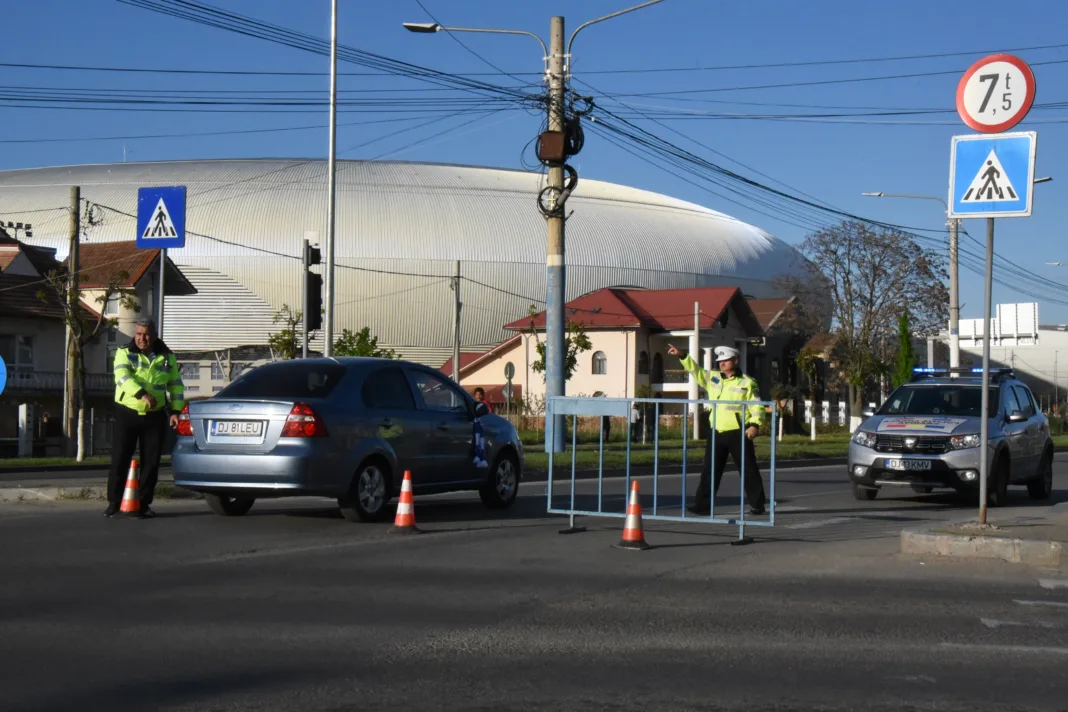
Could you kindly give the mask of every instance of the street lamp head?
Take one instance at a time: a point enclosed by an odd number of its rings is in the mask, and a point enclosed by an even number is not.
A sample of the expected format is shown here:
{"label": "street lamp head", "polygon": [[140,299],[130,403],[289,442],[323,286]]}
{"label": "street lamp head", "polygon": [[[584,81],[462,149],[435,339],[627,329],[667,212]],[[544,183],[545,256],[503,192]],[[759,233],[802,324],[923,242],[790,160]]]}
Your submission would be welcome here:
{"label": "street lamp head", "polygon": [[883,197],[884,193],[880,192],[865,192],[861,194],[863,195],[861,196],[871,197]]}
{"label": "street lamp head", "polygon": [[442,28],[438,23],[407,23],[403,23],[404,28],[411,32],[418,33],[435,33],[441,30]]}
{"label": "street lamp head", "polygon": [[1054,179],[1048,176],[1046,177],[1042,177],[1034,179],[1033,183],[1036,184],[1050,182]]}

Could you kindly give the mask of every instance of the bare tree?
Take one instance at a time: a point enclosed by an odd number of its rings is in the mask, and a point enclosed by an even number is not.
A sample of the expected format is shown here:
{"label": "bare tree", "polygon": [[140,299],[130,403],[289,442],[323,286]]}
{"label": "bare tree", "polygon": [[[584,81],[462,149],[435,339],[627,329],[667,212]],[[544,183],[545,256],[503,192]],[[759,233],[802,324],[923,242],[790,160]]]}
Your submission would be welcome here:
{"label": "bare tree", "polygon": [[836,336],[835,359],[840,366],[848,386],[851,417],[856,420],[863,407],[864,387],[882,371],[887,341],[895,341],[898,318],[908,308],[914,334],[921,335],[936,333],[947,320],[948,292],[944,283],[946,278],[945,257],[937,251],[923,248],[909,235],[893,229],[875,229],[864,223],[850,221],[809,234],[799,248],[829,286],[833,328]]}

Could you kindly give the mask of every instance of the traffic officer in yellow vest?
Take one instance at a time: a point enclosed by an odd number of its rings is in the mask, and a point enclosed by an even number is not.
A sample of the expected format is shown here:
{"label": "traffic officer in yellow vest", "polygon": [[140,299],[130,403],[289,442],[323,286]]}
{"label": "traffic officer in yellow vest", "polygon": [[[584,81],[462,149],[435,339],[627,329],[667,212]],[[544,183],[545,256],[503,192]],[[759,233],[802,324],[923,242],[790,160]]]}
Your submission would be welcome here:
{"label": "traffic officer in yellow vest", "polygon": [[[696,514],[707,515],[711,508],[711,497],[719,489],[728,453],[741,470],[743,459],[745,464],[745,494],[750,506],[749,514],[760,515],[765,512],[765,491],[756,460],[753,441],[764,421],[765,413],[762,405],[716,405],[709,417],[710,425],[702,473],[698,486],[694,506],[689,509]],[[758,387],[755,380],[741,373],[738,368],[739,352],[734,348],[723,346],[714,349],[718,371],[706,372],[690,355],[669,344],[668,354],[679,357],[684,370],[695,375],[699,387],[707,391],[708,400],[741,401],[759,401]],[[716,434],[714,449],[712,435],[713,428]],[[744,446],[740,430],[745,429]],[[714,478],[709,477],[714,469]]]}
{"label": "traffic officer in yellow vest", "polygon": [[127,470],[136,448],[140,445],[139,518],[150,518],[155,516],[151,508],[167,426],[177,428],[178,414],[185,406],[184,389],[176,357],[157,335],[154,321],[147,319],[137,322],[131,344],[117,350],[114,360],[115,398],[115,423],[112,446],[112,458],[108,481],[108,505],[105,515],[110,518],[118,512],[122,501]]}

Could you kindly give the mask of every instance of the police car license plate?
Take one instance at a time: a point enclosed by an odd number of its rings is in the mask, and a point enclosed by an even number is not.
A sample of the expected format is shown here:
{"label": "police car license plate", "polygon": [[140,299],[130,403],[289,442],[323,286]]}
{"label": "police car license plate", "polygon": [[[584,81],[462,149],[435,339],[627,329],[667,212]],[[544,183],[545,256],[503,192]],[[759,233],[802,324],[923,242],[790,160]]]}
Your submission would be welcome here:
{"label": "police car license plate", "polygon": [[258,437],[262,435],[263,431],[263,421],[235,421],[221,420],[219,421],[212,421],[211,428],[211,435],[216,436],[243,437]]}
{"label": "police car license plate", "polygon": [[892,459],[887,461],[887,468],[891,470],[902,471],[927,471],[931,469],[931,460],[908,460]]}

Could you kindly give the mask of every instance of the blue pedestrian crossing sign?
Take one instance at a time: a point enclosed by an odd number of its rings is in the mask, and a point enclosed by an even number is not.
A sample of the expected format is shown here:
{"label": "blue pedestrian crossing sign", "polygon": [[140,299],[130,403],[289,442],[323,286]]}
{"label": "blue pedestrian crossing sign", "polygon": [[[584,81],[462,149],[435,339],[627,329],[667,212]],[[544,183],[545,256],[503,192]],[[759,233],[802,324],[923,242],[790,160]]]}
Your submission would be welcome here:
{"label": "blue pedestrian crossing sign", "polygon": [[138,189],[138,203],[136,244],[138,248],[152,249],[157,248],[181,248],[185,246],[186,190],[184,185],[174,187],[147,187]]}
{"label": "blue pedestrian crossing sign", "polygon": [[1036,132],[1018,132],[993,135],[975,135],[953,136],[951,146],[949,218],[1025,217],[1031,216],[1037,140]]}

